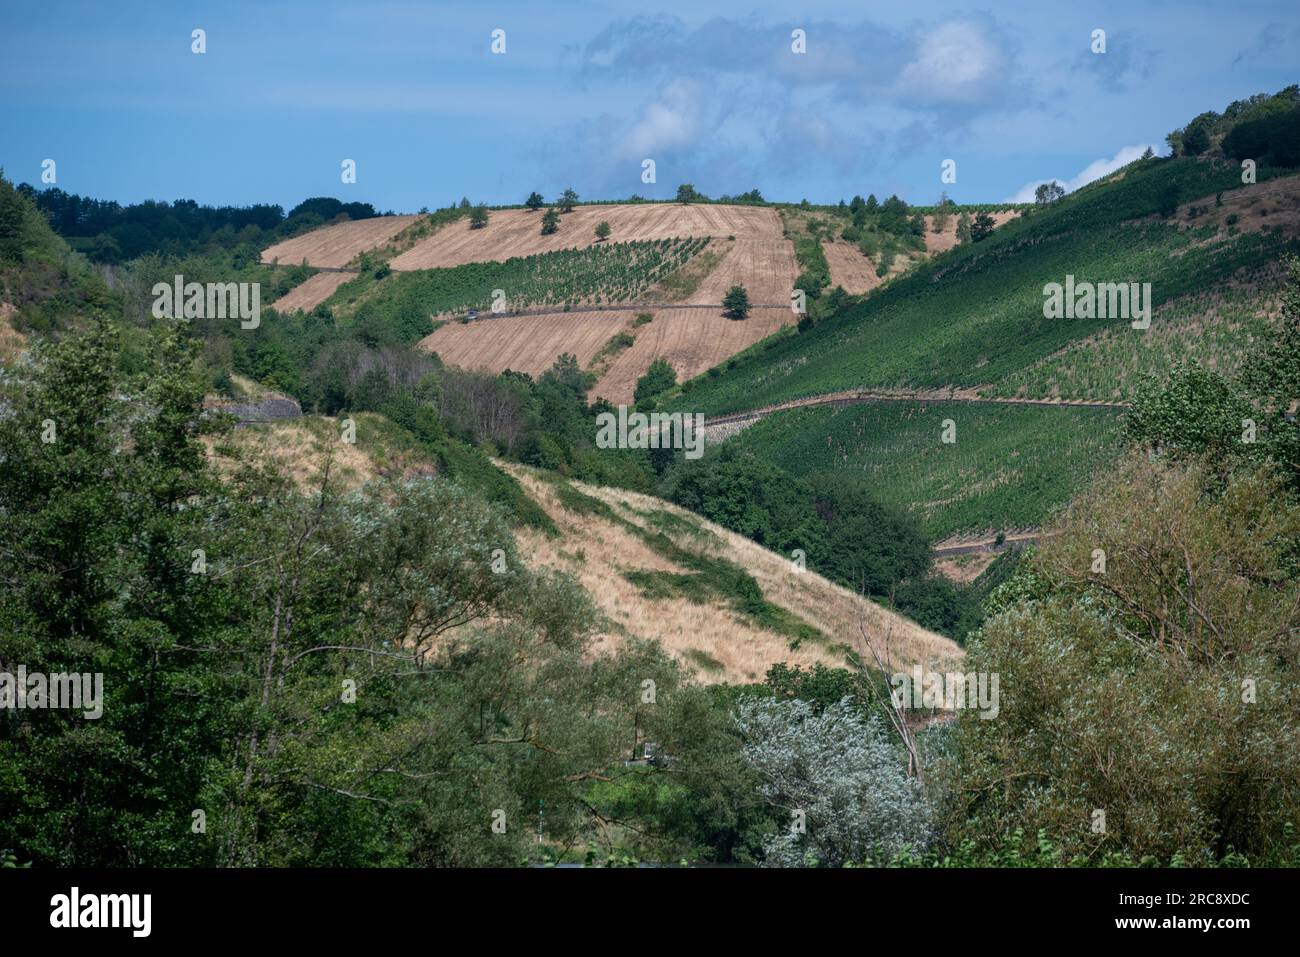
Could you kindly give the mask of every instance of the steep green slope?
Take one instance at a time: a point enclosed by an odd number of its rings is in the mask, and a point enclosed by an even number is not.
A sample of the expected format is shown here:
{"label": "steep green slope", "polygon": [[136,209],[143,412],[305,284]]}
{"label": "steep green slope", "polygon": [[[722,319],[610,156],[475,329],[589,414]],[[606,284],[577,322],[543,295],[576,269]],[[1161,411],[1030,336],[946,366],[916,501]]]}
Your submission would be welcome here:
{"label": "steep green slope", "polygon": [[[897,404],[893,403],[791,410],[767,417],[730,440],[796,475],[812,477],[832,471],[859,477],[875,498],[917,515],[927,535],[936,540],[955,532],[1017,528],[1039,524],[1051,510],[1083,488],[1097,467],[1111,459],[1118,444],[1119,414],[1106,410],[937,403]],[[946,420],[952,421],[952,443],[942,441]]]}
{"label": "steep green slope", "polygon": [[1238,371],[1254,340],[1266,330],[1282,274],[1281,268],[1255,271],[1250,284],[1239,288],[1224,287],[1183,297],[1168,304],[1153,320],[1152,328],[1139,337],[1124,322],[1114,324],[1096,335],[1070,343],[1064,350],[981,389],[981,395],[999,397],[1061,398],[1067,400],[1130,400],[1139,387],[1153,380],[1164,380],[1178,364],[1200,363],[1227,375]]}
{"label": "steep green slope", "polygon": [[79,318],[99,313],[111,307],[113,298],[103,280],[54,233],[45,217],[27,197],[13,187],[0,170],[0,323],[12,311],[9,320],[17,331],[43,333],[59,331]]}
{"label": "steep green slope", "polygon": [[[673,406],[713,414],[748,409],[800,396],[862,386],[978,386],[1001,381],[1083,338],[1122,325],[1134,337],[1146,335],[1117,319],[1048,319],[1043,316],[1044,285],[1074,276],[1076,281],[1150,283],[1155,306],[1218,286],[1238,272],[1262,268],[1298,244],[1278,230],[1227,235],[1212,227],[1181,228],[1160,214],[1174,212],[1179,204],[1242,186],[1236,165],[1191,159],[1147,159],[1130,165],[1118,174],[1007,225],[981,243],[963,246],[919,266],[916,271],[799,335],[789,335],[751,350],[719,375],[687,383]],[[1260,170],[1260,181],[1282,171]]]}

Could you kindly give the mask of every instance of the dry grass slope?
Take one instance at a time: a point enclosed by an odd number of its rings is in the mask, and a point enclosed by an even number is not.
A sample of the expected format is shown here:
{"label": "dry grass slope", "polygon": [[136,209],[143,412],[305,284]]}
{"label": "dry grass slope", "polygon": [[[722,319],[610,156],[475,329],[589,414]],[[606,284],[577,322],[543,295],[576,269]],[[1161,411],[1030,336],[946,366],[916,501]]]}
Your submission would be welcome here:
{"label": "dry grass slope", "polygon": [[354,413],[356,443],[342,442],[342,419],[314,415],[297,419],[253,425],[237,429],[216,439],[209,437],[204,439],[209,459],[219,471],[229,475],[244,464],[263,462],[272,464],[304,491],[309,492],[319,488],[325,467],[329,467],[331,484],[338,491],[353,491],[373,480],[387,478],[400,480],[436,474],[436,466],[425,456],[415,449],[400,449],[375,441],[374,437],[383,434],[384,420],[374,413]]}
{"label": "dry grass slope", "polygon": [[12,316],[16,314],[17,310],[11,303],[0,301],[0,362],[11,362],[17,359],[20,354],[26,347],[27,341],[26,336],[13,327]]}
{"label": "dry grass slope", "polygon": [[369,456],[357,446],[339,441],[341,427],[335,419],[314,417],[262,424],[239,429],[219,438],[204,438],[210,460],[220,472],[229,474],[245,463],[270,462],[303,490],[318,488],[326,466],[339,489],[352,490],[377,477],[378,472]]}
{"label": "dry grass slope", "polygon": [[[559,569],[573,575],[593,599],[605,622],[596,640],[596,650],[633,638],[657,641],[705,683],[761,681],[771,664],[843,666],[845,646],[856,645],[859,621],[880,653],[899,669],[918,663],[937,666],[959,660],[961,649],[949,641],[810,572],[796,573],[789,560],[673,505],[646,495],[572,482],[574,488],[605,503],[621,518],[643,528],[654,529],[653,516],[669,517],[673,526],[665,530],[679,547],[695,553],[726,559],[754,576],[766,599],[829,636],[825,644],[808,641],[792,651],[788,637],[745,620],[720,600],[704,604],[683,598],[650,600],[624,576],[625,571],[687,572],[651,549],[641,537],[608,518],[566,511],[545,474],[520,465],[497,463],[520,481],[527,494],[546,510],[562,533],[558,539],[527,528],[516,531],[521,555],[530,567]],[[349,491],[381,476],[406,478],[434,473],[428,462],[370,441],[378,417],[358,413],[356,445],[340,442],[340,421],[318,416],[239,429],[217,441],[207,439],[208,454],[216,468],[228,474],[244,463],[271,461],[306,492],[318,488],[327,461],[337,488]]]}
{"label": "dry grass slope", "polygon": [[[1296,235],[1300,230],[1300,175],[1290,175],[1240,187],[1221,194],[1221,205],[1215,205],[1218,197],[1210,195],[1180,205],[1176,214],[1176,223],[1183,229],[1216,226],[1216,234],[1204,243],[1221,241],[1232,232],[1260,232],[1267,229],[1279,229],[1288,235]],[[1197,214],[1189,215],[1194,208]]]}
{"label": "dry grass slope", "polygon": [[[844,665],[843,651],[806,642],[792,651],[786,637],[744,621],[722,603],[700,604],[683,599],[649,600],[621,574],[625,570],[684,572],[647,547],[639,537],[607,519],[565,511],[551,485],[529,468],[504,464],[563,531],[560,540],[529,531],[520,532],[521,552],[533,566],[562,569],[576,576],[612,625],[599,638],[601,644],[614,644],[627,636],[658,641],[670,654],[695,670],[703,683],[760,681],[773,663]],[[677,546],[729,560],[754,576],[768,601],[795,614],[839,644],[855,644],[861,620],[874,647],[897,669],[917,663],[936,666],[959,660],[962,652],[954,643],[811,572],[796,573],[789,560],[678,507],[647,495],[573,482],[581,492],[605,502],[617,515],[644,528],[654,512],[666,513],[699,529],[699,536],[674,535]],[[699,660],[715,661],[719,667],[700,668]]]}

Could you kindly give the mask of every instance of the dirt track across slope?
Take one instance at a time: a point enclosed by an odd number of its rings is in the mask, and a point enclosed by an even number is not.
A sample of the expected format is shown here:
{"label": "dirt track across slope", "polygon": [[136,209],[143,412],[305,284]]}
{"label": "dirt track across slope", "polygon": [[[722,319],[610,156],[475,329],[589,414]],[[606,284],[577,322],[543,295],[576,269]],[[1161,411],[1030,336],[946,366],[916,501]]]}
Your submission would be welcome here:
{"label": "dirt track across slope", "polygon": [[705,426],[708,441],[722,441],[767,416],[778,412],[807,407],[834,406],[895,402],[931,402],[943,404],[990,404],[1122,410],[1130,407],[1130,403],[1120,402],[1004,397],[984,397],[978,394],[981,387],[968,387],[963,389],[889,390],[847,390],[799,398],[751,410],[708,417]]}

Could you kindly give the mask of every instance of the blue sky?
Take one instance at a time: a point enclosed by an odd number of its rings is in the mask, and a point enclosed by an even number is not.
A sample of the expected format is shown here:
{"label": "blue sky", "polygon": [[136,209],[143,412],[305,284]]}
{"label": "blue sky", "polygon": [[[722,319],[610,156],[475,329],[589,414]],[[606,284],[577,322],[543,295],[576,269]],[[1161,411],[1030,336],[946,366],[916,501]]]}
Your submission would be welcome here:
{"label": "blue sky", "polygon": [[[958,202],[1003,202],[1052,177],[1075,186],[1131,158],[1198,113],[1300,81],[1300,5],[1293,2],[1004,2],[982,7],[914,0],[904,3],[748,3],[554,0],[550,3],[291,0],[220,2],[45,2],[0,4],[0,164],[11,179],[39,184],[43,159],[57,162],[57,185],[67,191],[123,201],[188,198],[211,204],[277,202],[288,208],[308,196],[331,195],[400,211],[445,205],[463,196],[492,203],[519,202],[534,188],[550,198],[570,184],[585,198],[671,195],[682,181],[712,195],[759,188],[768,199],[830,201],[870,192],[931,203],[943,188]],[[943,159],[957,162],[957,183],[945,186],[939,179]],[[357,183],[340,183],[342,160],[356,160]],[[206,30],[207,53],[191,53],[191,31]],[[490,53],[492,30],[505,30],[506,53]],[[1091,53],[1093,29],[1106,30],[1106,53]],[[642,183],[642,160],[655,160],[657,184]],[[791,52],[793,29],[806,31],[806,54]]]}

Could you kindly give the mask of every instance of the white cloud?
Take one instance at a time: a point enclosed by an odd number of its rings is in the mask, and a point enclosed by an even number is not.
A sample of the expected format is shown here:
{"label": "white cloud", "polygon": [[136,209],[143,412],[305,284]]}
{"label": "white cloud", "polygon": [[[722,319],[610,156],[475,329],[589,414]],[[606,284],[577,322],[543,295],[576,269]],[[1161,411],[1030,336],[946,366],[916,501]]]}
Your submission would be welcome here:
{"label": "white cloud", "polygon": [[940,24],[921,39],[914,58],[902,70],[898,86],[905,94],[935,103],[966,104],[981,102],[1001,85],[1005,72],[1003,51],[993,40],[984,26],[973,21],[959,20]]}
{"label": "white cloud", "polygon": [[[1067,179],[1059,177],[1053,178],[1069,192],[1072,192],[1113,172],[1141,157],[1148,148],[1152,149],[1157,155],[1161,155],[1162,147],[1154,144],[1140,144],[1122,147],[1111,159],[1100,158],[1090,163],[1074,177]],[[1005,202],[1023,203],[1034,202],[1036,187],[1054,180],[1052,178],[1033,181],[1024,185],[1011,197]]]}
{"label": "white cloud", "polygon": [[672,150],[691,146],[700,129],[700,99],[697,84],[677,79],[665,86],[658,100],[649,104],[641,117],[628,131],[623,140],[623,155],[634,158],[655,157]]}

